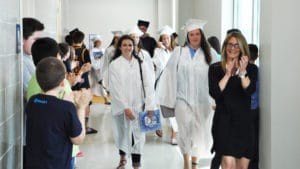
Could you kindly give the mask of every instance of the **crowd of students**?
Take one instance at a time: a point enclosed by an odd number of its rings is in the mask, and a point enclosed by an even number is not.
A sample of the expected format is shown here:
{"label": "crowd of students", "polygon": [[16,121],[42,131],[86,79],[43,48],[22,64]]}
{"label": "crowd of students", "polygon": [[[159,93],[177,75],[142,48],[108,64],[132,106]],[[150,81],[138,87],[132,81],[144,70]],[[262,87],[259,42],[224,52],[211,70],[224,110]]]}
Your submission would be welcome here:
{"label": "crowd of students", "polygon": [[[93,49],[87,49],[84,43],[85,34],[77,28],[69,32],[65,39],[65,43],[57,43],[54,39],[47,37],[41,37],[41,31],[45,28],[41,22],[33,18],[23,18],[23,47],[24,51],[23,62],[23,87],[26,121],[24,126],[26,139],[24,147],[24,168],[75,168],[76,156],[80,152],[78,147],[84,140],[86,134],[94,134],[98,131],[88,126],[92,95],[100,95],[104,97],[106,104],[111,106],[113,133],[116,146],[119,151],[120,161],[116,169],[125,169],[127,158],[131,157],[133,169],[137,169],[142,166],[141,161],[145,139],[145,133],[140,131],[139,120],[139,112],[148,111],[150,119],[155,109],[160,109],[162,105],[173,111],[174,115],[168,118],[171,128],[170,144],[178,145],[182,153],[184,169],[196,169],[202,154],[210,149],[215,155],[212,161],[211,168],[233,169],[247,169],[252,158],[250,169],[258,169],[258,119],[259,115],[258,96],[258,69],[254,62],[257,57],[258,50],[254,44],[248,45],[246,39],[240,31],[236,29],[229,32],[221,47],[217,38],[213,37],[207,40],[203,28],[207,21],[195,19],[188,19],[184,26],[186,40],[183,46],[178,46],[176,40],[177,34],[171,27],[167,25],[158,30],[159,38],[158,42],[147,33],[150,22],[141,20],[134,26],[124,31],[113,31],[114,36],[110,45],[106,50],[101,47],[101,38],[96,36],[93,40]],[[165,133],[157,129],[156,134],[161,137]]]}

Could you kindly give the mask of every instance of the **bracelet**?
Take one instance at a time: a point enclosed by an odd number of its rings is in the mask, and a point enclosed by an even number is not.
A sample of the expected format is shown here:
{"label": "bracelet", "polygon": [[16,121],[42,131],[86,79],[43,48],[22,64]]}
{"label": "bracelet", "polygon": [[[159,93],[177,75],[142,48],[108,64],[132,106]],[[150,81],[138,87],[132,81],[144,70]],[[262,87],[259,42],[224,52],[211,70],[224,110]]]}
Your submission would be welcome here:
{"label": "bracelet", "polygon": [[244,75],[240,75],[238,76],[242,79],[246,78],[246,76]]}
{"label": "bracelet", "polygon": [[246,71],[242,73],[239,73],[239,77],[241,78],[245,78],[247,75],[247,71]]}

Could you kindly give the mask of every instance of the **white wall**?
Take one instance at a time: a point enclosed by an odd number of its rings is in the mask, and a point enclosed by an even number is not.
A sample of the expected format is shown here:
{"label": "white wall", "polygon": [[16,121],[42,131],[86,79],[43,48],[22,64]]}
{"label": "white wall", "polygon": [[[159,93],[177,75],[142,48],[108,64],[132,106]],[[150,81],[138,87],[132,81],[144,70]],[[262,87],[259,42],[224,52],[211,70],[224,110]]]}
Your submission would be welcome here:
{"label": "white wall", "polygon": [[188,19],[192,18],[205,20],[209,22],[204,26],[204,32],[207,38],[210,36],[217,36],[221,41],[222,9],[222,1],[220,0],[209,0],[211,1],[203,0],[186,0],[184,1],[179,1],[178,14],[178,19],[179,35],[180,35],[179,39],[179,43],[182,44],[184,43],[186,36],[184,32],[185,31],[180,30],[180,29]]}
{"label": "white wall", "polygon": [[181,1],[183,0],[178,0],[178,28],[179,26],[178,35],[179,33],[178,41],[181,45],[185,42],[186,36],[183,30],[181,30],[181,28],[189,18],[194,18],[194,0],[189,0]]}
{"label": "white wall", "polygon": [[294,169],[299,168],[300,154],[300,125],[299,121],[300,117],[299,101],[300,87],[300,81],[299,77],[300,67],[299,46],[300,32],[300,23],[298,22],[300,13],[299,9],[300,1],[294,0],[277,1],[269,0],[263,0],[261,3],[261,28],[260,32],[261,38],[260,65],[261,93],[261,147],[260,145],[261,168],[266,169]]}
{"label": "white wall", "polygon": [[[158,6],[165,7],[165,3],[161,2],[158,5],[158,0],[132,0],[128,1],[120,0],[90,0],[86,2],[79,0],[67,0],[63,2],[63,26],[64,33],[73,29],[77,27],[85,33],[87,38],[89,33],[97,33],[101,35],[103,40],[103,47],[107,47],[112,40],[112,36],[111,31],[116,30],[120,30],[125,31],[133,26],[137,24],[137,20],[141,19],[150,21],[150,25],[148,31],[152,36],[157,37],[156,32],[159,25],[168,24],[168,19],[170,14],[170,10],[166,8],[166,15],[163,17],[158,17]],[[86,39],[85,42],[89,42]]]}
{"label": "white wall", "polygon": [[48,36],[58,40],[58,36],[60,33],[60,29],[57,28],[61,25],[60,24],[58,19],[60,14],[59,8],[61,0],[24,0],[22,3],[23,7],[21,8],[23,9],[22,13],[23,17],[33,17],[37,19],[43,23],[45,27],[45,29],[43,33],[43,36]]}
{"label": "white wall", "polygon": [[0,0],[0,32],[2,40],[0,43],[0,104],[0,169],[22,169],[22,150],[23,146],[22,141],[22,113],[23,115],[22,106],[23,102],[22,91],[22,60],[21,53],[16,51],[17,41],[15,40],[19,37],[19,42],[23,41],[21,36],[16,36],[16,25],[20,25],[21,19],[20,21],[21,14],[20,10],[21,6],[21,0],[8,0],[10,1]]}
{"label": "white wall", "polygon": [[204,0],[195,0],[194,9],[195,13],[195,17],[201,19],[208,21],[206,25],[204,27],[205,36],[208,38],[210,36],[217,36],[220,40],[221,36],[221,24],[222,16],[221,18],[222,1],[220,0],[208,0],[210,1]]}

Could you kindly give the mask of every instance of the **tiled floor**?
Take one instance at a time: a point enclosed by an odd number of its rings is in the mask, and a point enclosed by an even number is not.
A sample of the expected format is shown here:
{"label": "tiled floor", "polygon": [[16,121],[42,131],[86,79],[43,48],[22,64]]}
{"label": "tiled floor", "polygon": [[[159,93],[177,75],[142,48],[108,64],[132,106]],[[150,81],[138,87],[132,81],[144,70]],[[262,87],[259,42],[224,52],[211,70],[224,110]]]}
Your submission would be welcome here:
{"label": "tiled floor", "polygon": [[[99,103],[94,103],[91,107],[91,111],[90,126],[98,130],[98,134],[88,135],[87,134],[84,144],[79,147],[84,153],[84,157],[77,157],[77,169],[115,169],[119,161],[118,151],[115,146],[112,137],[111,120],[110,107]],[[170,134],[168,127],[164,126],[164,135],[162,138],[158,138],[154,133],[147,133],[146,138],[146,143],[144,149],[144,153],[142,157],[142,165],[141,169],[183,169],[183,160],[178,146],[173,146],[169,144]],[[200,159],[199,164],[199,169],[209,169],[210,158],[205,159]],[[128,160],[127,167],[126,169],[132,168],[130,160]]]}

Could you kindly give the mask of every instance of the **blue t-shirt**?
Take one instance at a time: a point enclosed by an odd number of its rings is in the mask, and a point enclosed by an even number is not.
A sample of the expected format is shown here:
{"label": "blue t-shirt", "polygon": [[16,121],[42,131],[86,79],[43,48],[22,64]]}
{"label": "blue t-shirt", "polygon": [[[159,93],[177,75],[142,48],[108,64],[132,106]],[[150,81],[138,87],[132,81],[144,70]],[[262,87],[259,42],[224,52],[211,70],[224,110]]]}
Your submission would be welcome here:
{"label": "blue t-shirt", "polygon": [[27,116],[26,123],[26,134],[25,163],[25,169],[30,169],[34,168],[39,169],[69,169],[71,163],[72,145],[70,137],[75,137],[79,136],[82,130],[80,121],[79,121],[74,104],[68,101],[62,100],[56,97],[42,94],[38,94],[31,97],[26,107],[25,111]]}
{"label": "blue t-shirt", "polygon": [[189,47],[190,55],[191,53],[191,58],[193,59],[197,50],[193,49],[194,48]]}

